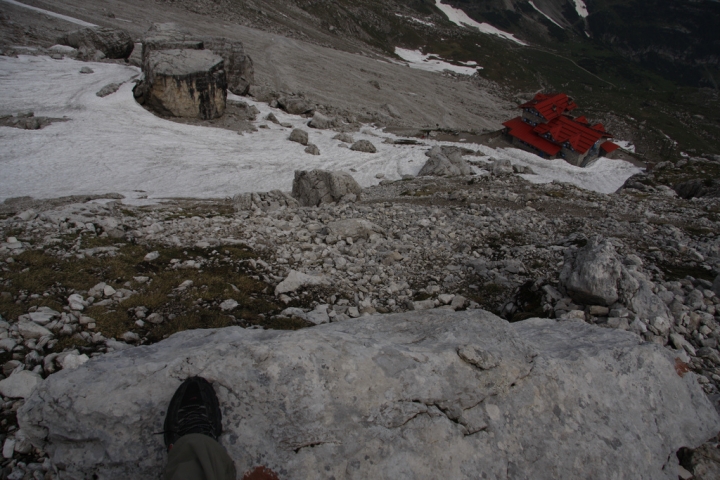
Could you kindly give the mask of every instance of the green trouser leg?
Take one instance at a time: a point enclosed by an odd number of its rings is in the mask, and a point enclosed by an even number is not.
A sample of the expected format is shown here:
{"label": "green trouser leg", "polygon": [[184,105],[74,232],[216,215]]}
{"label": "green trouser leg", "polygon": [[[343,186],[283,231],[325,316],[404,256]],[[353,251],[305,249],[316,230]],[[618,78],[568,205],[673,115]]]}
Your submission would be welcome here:
{"label": "green trouser leg", "polygon": [[164,480],[236,480],[236,471],[234,463],[225,450],[220,444],[210,437],[202,434],[188,434],[178,439],[169,452],[168,461],[164,474]]}

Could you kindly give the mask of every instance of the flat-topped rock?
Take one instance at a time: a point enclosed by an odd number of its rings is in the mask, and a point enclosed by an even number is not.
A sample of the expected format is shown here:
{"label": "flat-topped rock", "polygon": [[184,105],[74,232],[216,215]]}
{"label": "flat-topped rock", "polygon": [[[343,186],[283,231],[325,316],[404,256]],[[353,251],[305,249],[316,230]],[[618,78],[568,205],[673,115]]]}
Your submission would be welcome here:
{"label": "flat-topped rock", "polygon": [[222,57],[206,50],[181,49],[151,51],[148,56],[146,75],[146,102],[152,108],[162,114],[173,116],[209,119],[221,116],[225,111],[227,95],[227,81]]}
{"label": "flat-topped rock", "polygon": [[231,328],[185,331],[151,346],[133,348],[95,358],[71,371],[63,370],[40,383],[18,413],[20,427],[35,445],[47,451],[55,465],[63,465],[67,478],[158,478],[167,458],[160,432],[167,405],[179,383],[188,376],[202,375],[213,383],[223,409],[223,444],[242,473],[261,463],[282,474],[283,478],[405,478],[422,479],[531,478],[535,479],[594,478],[677,479],[677,449],[700,445],[720,429],[720,419],[698,385],[695,375],[678,368],[667,350],[630,333],[571,322],[535,319],[511,324],[485,311],[428,310],[338,322],[293,332]]}

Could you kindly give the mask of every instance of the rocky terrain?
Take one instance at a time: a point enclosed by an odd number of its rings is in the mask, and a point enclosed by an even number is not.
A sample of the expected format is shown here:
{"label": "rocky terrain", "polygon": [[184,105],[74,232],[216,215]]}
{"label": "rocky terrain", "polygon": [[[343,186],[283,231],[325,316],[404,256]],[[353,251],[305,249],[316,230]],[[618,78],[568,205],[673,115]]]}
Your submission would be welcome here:
{"label": "rocky terrain", "polygon": [[[720,267],[720,244],[716,235],[720,205],[716,198],[679,199],[673,189],[636,184],[611,195],[592,193],[564,184],[535,185],[494,165],[485,165],[499,174],[467,177],[416,177],[364,189],[359,200],[302,207],[286,192],[257,193],[222,202],[175,201],[149,207],[130,207],[113,200],[78,202],[77,198],[52,202],[19,199],[2,205],[7,218],[2,225],[3,286],[2,305],[5,312],[4,364],[0,392],[7,400],[4,405],[5,450],[15,469],[40,469],[37,459],[29,465],[22,460],[40,455],[16,428],[15,414],[32,384],[58,370],[74,368],[94,356],[155,342],[175,332],[189,328],[226,326],[298,328],[332,322],[354,322],[367,315],[432,309],[451,310],[486,309],[514,322],[534,316],[581,322],[632,332],[671,351],[680,371],[696,371],[699,384],[718,409],[720,377],[718,275]],[[28,378],[19,384],[19,372]]]}
{"label": "rocky terrain", "polygon": [[[387,154],[380,146],[428,148],[418,175],[374,176],[376,184],[362,189],[353,177],[359,171],[301,170],[280,190],[241,193],[226,199],[165,198],[161,202],[111,193],[46,199],[8,197],[0,206],[0,431],[3,458],[0,478],[156,477],[164,456],[155,432],[179,377],[202,373],[215,382],[233,425],[223,439],[243,471],[260,459],[289,478],[304,478],[321,469],[337,478],[384,477],[435,478],[452,470],[452,478],[525,478],[541,470],[547,478],[577,478],[591,469],[600,477],[711,479],[719,472],[720,341],[720,156],[678,152],[676,142],[616,192],[604,194],[559,182],[542,183],[530,167],[490,156],[480,144],[438,142],[439,135],[494,129],[513,112],[515,91],[485,78],[423,72],[399,65],[348,23],[342,35],[310,15],[314,3],[300,1],[285,29],[261,7],[244,21],[216,20],[233,11],[229,2],[120,2],[101,2],[89,9],[82,0],[71,0],[58,9],[74,23],[1,1],[2,43],[5,56],[28,54],[142,66],[145,77],[132,91],[111,83],[92,98],[126,94],[161,116],[190,115],[174,121],[247,133],[282,127],[284,145],[308,159],[331,147],[376,158]],[[1,115],[0,126],[38,131],[69,120],[22,112]],[[205,88],[212,94],[198,103],[173,104],[172,85],[182,85],[186,99]],[[363,128],[369,121],[410,135],[406,139]],[[227,99],[226,87],[251,96],[254,104]],[[186,33],[154,24],[157,17],[182,23]],[[258,447],[248,440],[246,430],[269,440]],[[77,29],[78,22],[126,29]],[[138,395],[146,395],[153,408],[138,410]],[[133,421],[118,421],[118,411],[133,412]],[[448,464],[444,451],[456,451],[458,462]],[[406,470],[393,470],[400,457],[408,459]],[[252,394],[235,390],[240,383],[252,385]],[[109,390],[119,395],[116,404],[105,400]],[[441,447],[428,449],[430,431]],[[610,115],[621,129],[627,120]],[[376,12],[380,29],[387,15]],[[430,8],[428,19],[442,18]],[[77,76],[94,73],[84,66]]]}

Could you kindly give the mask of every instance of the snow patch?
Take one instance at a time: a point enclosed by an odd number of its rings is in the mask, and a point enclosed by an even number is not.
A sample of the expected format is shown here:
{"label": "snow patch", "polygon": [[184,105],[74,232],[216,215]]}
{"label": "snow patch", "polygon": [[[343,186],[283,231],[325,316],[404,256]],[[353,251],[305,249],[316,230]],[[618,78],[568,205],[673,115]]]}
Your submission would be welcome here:
{"label": "snow patch", "polygon": [[561,159],[547,160],[526,151],[514,148],[503,148],[495,149],[481,145],[476,145],[477,149],[486,155],[499,159],[509,159],[513,165],[529,166],[536,174],[524,174],[520,176],[535,184],[548,183],[555,181],[573,184],[580,188],[607,194],[617,191],[629,177],[643,171],[629,162],[602,157],[590,166],[583,168],[572,165]]}
{"label": "snow patch", "polygon": [[433,23],[421,20],[411,16],[399,14],[399,13],[394,14],[398,17],[408,19],[411,21],[427,26],[433,27],[435,26]]}
{"label": "snow patch", "polygon": [[580,17],[585,18],[587,17],[589,13],[586,5],[584,1],[585,0],[574,0],[575,8],[577,12]]}
{"label": "snow patch", "polygon": [[496,35],[519,44],[526,46],[527,44],[518,39],[511,34],[498,29],[490,24],[477,22],[469,17],[464,11],[455,8],[451,6],[442,4],[439,0],[435,0],[436,7],[440,9],[447,17],[449,21],[459,26],[465,26],[477,29],[483,33]]}
{"label": "snow patch", "polygon": [[540,9],[540,8],[536,6],[532,0],[529,0],[529,3],[532,7],[546,18],[557,26],[564,29],[564,27],[557,22],[551,17]]}
{"label": "snow patch", "polygon": [[420,51],[404,49],[396,47],[394,52],[409,64],[408,65],[412,68],[434,72],[442,72],[446,69],[456,73],[464,75],[473,75],[478,69],[477,63],[473,61],[462,63],[467,66],[457,66],[441,60],[437,56],[430,54],[424,54]]}
{"label": "snow patch", "polygon": [[619,146],[622,149],[629,152],[634,153],[635,153],[635,145],[628,141],[617,140],[613,139],[612,142]]}
{"label": "snow patch", "polygon": [[71,17],[43,9],[31,6],[18,2],[14,0],[2,0],[7,3],[32,10],[41,13],[79,25],[85,27],[97,27],[97,25],[90,23]]}
{"label": "snow patch", "polygon": [[[26,195],[41,199],[78,194],[122,193],[127,203],[148,204],[170,197],[199,198],[225,198],[239,193],[291,189],[295,170],[322,169],[349,171],[362,187],[378,184],[378,173],[390,180],[398,180],[405,174],[416,175],[427,160],[425,153],[432,145],[454,145],[458,143],[424,140],[427,146],[399,146],[383,143],[384,138],[400,138],[373,127],[364,127],[361,132],[353,134],[356,140],[371,140],[378,150],[377,154],[354,152],[332,138],[337,132],[307,128],[307,118],[288,114],[248,98],[228,94],[228,99],[247,102],[260,110],[255,126],[268,126],[243,135],[223,129],[182,124],[159,118],[138,105],[133,98],[131,80],[141,72],[137,68],[119,64],[53,60],[47,56],[0,57],[2,114],[33,110],[37,116],[68,117],[68,121],[55,123],[40,130],[24,130],[0,126],[0,200]],[[601,159],[588,168],[574,167],[561,160],[548,161],[519,149],[497,149],[465,142],[466,147],[496,158],[509,158],[512,163],[530,166],[536,174],[523,176],[534,183],[562,181],[587,189],[605,193],[613,192],[640,169],[620,160]],[[270,111],[281,121],[309,132],[310,140],[320,148],[321,155],[306,155],[302,146],[288,140],[290,129],[262,120]],[[118,91],[103,99],[94,94],[108,83],[122,83]],[[91,66],[95,74],[79,74],[82,66]]]}

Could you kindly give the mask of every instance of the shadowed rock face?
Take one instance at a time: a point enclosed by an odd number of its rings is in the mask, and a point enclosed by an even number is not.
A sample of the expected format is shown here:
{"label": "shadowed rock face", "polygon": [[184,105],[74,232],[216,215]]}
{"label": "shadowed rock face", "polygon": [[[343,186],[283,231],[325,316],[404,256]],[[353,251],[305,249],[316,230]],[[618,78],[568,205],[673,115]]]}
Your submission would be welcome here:
{"label": "shadowed rock face", "polygon": [[161,113],[171,116],[210,119],[220,117],[225,112],[227,82],[222,58],[207,50],[179,49],[151,51],[148,56],[146,75],[147,79],[147,102],[150,107]]}
{"label": "shadowed rock face", "polygon": [[89,58],[93,56],[94,52],[101,52],[106,58],[115,59],[125,58],[129,57],[135,47],[131,37],[127,32],[118,29],[99,27],[93,27],[91,28],[82,28],[68,33],[59,39],[60,43],[79,49],[83,52],[83,56]]}
{"label": "shadowed rock face", "polygon": [[482,310],[462,312],[430,310],[339,322],[293,332],[248,330],[237,327],[180,332],[161,343],[97,357],[74,370],[63,370],[42,382],[18,413],[20,426],[35,444],[48,452],[55,465],[64,464],[67,478],[157,478],[167,458],[161,437],[152,433],[160,431],[169,399],[184,377],[202,375],[213,383],[223,409],[222,442],[242,473],[261,463],[288,478],[316,478],[319,471],[328,477],[356,479],[378,478],[455,479],[498,478],[604,478],[677,479],[675,452],[681,447],[696,447],[720,429],[720,420],[691,373],[676,369],[667,351],[628,332],[599,328],[580,323],[536,319],[510,324]]}

